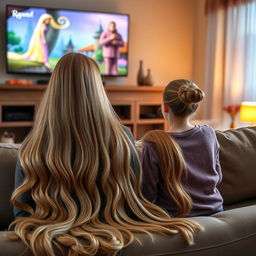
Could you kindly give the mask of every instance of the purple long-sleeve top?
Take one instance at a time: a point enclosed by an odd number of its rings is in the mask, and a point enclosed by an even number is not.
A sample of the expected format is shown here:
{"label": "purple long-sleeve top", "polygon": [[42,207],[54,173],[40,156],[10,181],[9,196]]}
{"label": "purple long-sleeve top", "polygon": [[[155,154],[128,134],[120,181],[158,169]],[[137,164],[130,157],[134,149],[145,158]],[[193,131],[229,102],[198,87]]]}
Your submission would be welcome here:
{"label": "purple long-sleeve top", "polygon": [[[99,44],[103,46],[103,56],[107,58],[117,58],[118,56],[118,50],[120,46],[124,46],[124,42],[121,35],[119,33],[113,33],[116,35],[116,38],[114,40],[110,37],[114,34],[112,33],[114,32],[108,31],[102,33],[99,40]],[[114,42],[116,43],[113,43]]]}
{"label": "purple long-sleeve top", "polygon": [[[206,125],[196,126],[188,131],[173,133],[168,133],[177,143],[181,148],[184,158],[187,170],[187,174],[182,176],[182,183],[184,188],[191,197],[193,204],[191,212],[188,216],[206,215],[223,210],[223,200],[221,195],[216,186],[221,182],[222,176],[219,160],[219,145],[215,133],[212,128]],[[176,211],[176,206],[165,188],[163,179],[160,171],[159,158],[154,142],[145,142],[142,153],[143,180],[142,183],[142,192],[145,198],[168,211],[170,215],[174,215]]]}

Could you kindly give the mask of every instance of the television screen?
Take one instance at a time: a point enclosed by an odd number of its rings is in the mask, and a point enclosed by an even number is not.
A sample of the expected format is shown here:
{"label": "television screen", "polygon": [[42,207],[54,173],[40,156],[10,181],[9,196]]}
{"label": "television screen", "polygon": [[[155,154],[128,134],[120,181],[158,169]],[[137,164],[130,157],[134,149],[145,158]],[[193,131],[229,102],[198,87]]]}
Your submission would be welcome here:
{"label": "television screen", "polygon": [[125,14],[104,13],[58,9],[53,9],[7,5],[6,16],[6,39],[7,73],[13,73],[50,74],[54,68],[58,60],[65,54],[69,52],[79,52],[96,60],[103,76],[127,76],[128,68],[128,36],[129,16]]}

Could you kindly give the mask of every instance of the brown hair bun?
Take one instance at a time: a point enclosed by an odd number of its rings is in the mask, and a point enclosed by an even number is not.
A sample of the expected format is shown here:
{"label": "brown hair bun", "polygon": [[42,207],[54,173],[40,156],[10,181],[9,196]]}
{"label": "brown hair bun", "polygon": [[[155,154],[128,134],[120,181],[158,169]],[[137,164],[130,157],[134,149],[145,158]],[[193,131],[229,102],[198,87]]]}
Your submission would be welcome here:
{"label": "brown hair bun", "polygon": [[204,92],[198,88],[186,85],[182,85],[178,90],[178,97],[180,101],[187,105],[200,102],[204,97]]}

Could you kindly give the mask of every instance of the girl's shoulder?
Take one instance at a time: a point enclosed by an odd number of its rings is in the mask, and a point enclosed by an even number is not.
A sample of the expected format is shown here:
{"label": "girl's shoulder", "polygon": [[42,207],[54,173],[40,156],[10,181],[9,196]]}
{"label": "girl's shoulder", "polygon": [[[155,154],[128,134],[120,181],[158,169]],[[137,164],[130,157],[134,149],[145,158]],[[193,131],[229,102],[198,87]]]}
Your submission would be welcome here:
{"label": "girl's shoulder", "polygon": [[212,132],[210,130],[211,128],[207,125],[195,125],[194,127],[188,130],[177,132],[167,132],[169,135],[175,138],[180,138],[180,139],[184,138],[185,139],[189,137],[190,138],[196,136],[201,136],[201,134],[204,134]]}
{"label": "girl's shoulder", "polygon": [[202,134],[208,137],[210,136],[211,137],[216,137],[216,135],[214,129],[210,126],[206,124],[202,125],[199,125],[199,129]]}
{"label": "girl's shoulder", "polygon": [[173,137],[179,139],[193,139],[191,138],[197,139],[203,137],[214,137],[216,136],[214,131],[213,128],[207,125],[195,125],[192,129],[181,132],[177,132],[173,133],[171,132],[167,132]]}
{"label": "girl's shoulder", "polygon": [[210,141],[215,144],[217,144],[217,147],[219,147],[218,141],[217,138],[215,131],[211,126],[207,125],[201,125],[201,129],[203,136],[206,139],[204,140]]}
{"label": "girl's shoulder", "polygon": [[198,125],[198,128],[199,126],[201,130],[206,132],[215,133],[213,128],[210,126],[206,124],[202,125]]}

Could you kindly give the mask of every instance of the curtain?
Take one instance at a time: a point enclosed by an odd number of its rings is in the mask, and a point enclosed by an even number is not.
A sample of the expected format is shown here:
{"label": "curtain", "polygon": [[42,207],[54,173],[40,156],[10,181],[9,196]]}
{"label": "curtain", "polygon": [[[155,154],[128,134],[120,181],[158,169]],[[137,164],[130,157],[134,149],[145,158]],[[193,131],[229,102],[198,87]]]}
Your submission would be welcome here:
{"label": "curtain", "polygon": [[205,118],[222,120],[226,117],[223,110],[224,106],[239,104],[243,101],[256,101],[256,0],[252,0],[238,5],[231,5],[226,8],[220,8],[216,11],[208,13],[207,18],[208,22],[207,29],[206,78],[205,84],[206,86],[206,105],[204,115]]}
{"label": "curtain", "polygon": [[251,1],[252,0],[206,0],[205,5],[205,13],[208,14],[211,12],[215,12],[219,10],[220,9],[226,9],[232,6],[237,6],[241,4],[244,4]]}

